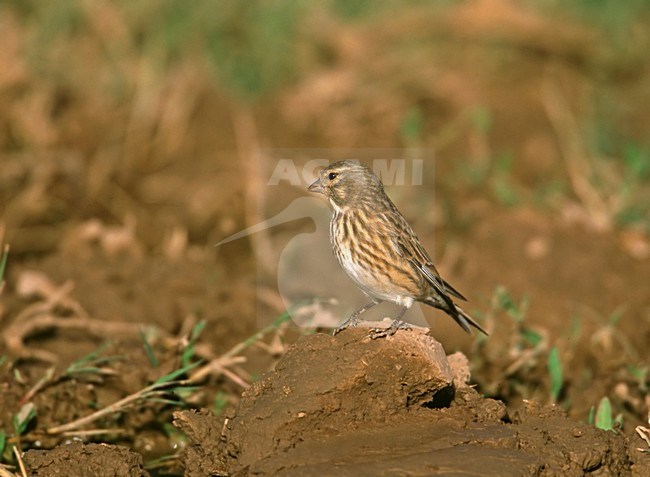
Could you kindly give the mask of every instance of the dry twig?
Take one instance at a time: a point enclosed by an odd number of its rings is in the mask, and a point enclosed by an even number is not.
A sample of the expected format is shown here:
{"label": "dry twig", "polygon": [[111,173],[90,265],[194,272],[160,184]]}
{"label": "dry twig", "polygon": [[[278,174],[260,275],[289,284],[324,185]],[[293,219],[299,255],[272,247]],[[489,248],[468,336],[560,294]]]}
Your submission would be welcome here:
{"label": "dry twig", "polygon": [[21,476],[23,477],[27,477],[27,474],[25,466],[20,452],[17,446],[13,446],[13,451],[19,466],[21,472]]}
{"label": "dry twig", "polygon": [[98,338],[105,338],[109,336],[126,336],[133,337],[138,336],[143,325],[139,323],[113,322],[87,318],[76,318],[58,317],[48,312],[30,317],[24,321],[16,320],[2,332],[2,336],[8,351],[22,358],[29,358],[51,363],[58,363],[58,356],[45,350],[37,350],[26,347],[24,343],[29,336],[45,330],[54,329],[83,330]]}
{"label": "dry twig", "polygon": [[53,435],[65,433],[78,429],[99,419],[105,416],[121,412],[137,403],[139,401],[150,399],[154,399],[165,395],[170,388],[187,386],[191,383],[187,380],[177,380],[173,381],[156,382],[136,392],[131,394],[120,400],[89,415],[75,420],[65,424],[48,428],[46,432]]}

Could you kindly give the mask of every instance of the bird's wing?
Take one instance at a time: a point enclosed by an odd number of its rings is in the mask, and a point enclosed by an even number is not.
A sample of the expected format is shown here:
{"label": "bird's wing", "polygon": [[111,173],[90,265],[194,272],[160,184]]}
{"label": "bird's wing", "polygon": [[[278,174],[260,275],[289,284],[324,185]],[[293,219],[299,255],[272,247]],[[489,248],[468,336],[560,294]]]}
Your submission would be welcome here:
{"label": "bird's wing", "polygon": [[461,300],[466,301],[465,297],[442,278],[438,272],[431,258],[423,247],[406,221],[402,217],[403,223],[399,228],[400,232],[395,241],[399,253],[407,259],[425,278],[442,297],[447,298],[449,294]]}

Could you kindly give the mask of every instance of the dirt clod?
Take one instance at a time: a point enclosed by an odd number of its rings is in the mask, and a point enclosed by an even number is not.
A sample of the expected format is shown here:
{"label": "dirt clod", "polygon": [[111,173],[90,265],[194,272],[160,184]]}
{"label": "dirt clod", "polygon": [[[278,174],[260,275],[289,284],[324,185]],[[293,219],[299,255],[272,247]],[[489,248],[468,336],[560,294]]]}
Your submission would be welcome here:
{"label": "dirt clod", "polygon": [[184,450],[185,477],[201,477],[207,475],[226,475],[224,459],[219,450],[220,440],[220,421],[210,412],[206,410],[200,411],[186,411],[174,413],[174,426],[183,431],[194,444],[187,446]]}
{"label": "dirt clod", "polygon": [[[304,337],[290,349],[274,370],[246,391],[234,415],[222,426],[212,420],[213,430],[200,433],[215,436],[209,442],[191,437],[197,447],[219,445],[220,459],[229,475],[445,475],[540,476],[564,475],[577,476],[593,471],[603,475],[629,475],[631,466],[627,454],[625,438],[570,420],[560,408],[529,403],[509,420],[504,403],[484,398],[460,379],[463,358],[455,354],[453,374],[441,345],[430,336],[417,332],[398,332],[394,337],[377,341],[366,340],[366,330],[354,329],[334,337],[318,334]],[[178,414],[187,422],[198,419],[205,421],[205,415],[186,412]],[[454,375],[461,388],[453,385]]]}
{"label": "dirt clod", "polygon": [[149,477],[149,473],[143,469],[143,460],[140,454],[132,452],[127,447],[104,444],[83,444],[78,442],[66,445],[61,445],[51,450],[30,450],[25,453],[24,460],[27,467],[30,471],[29,475],[35,477],[50,477],[55,476],[78,477]]}

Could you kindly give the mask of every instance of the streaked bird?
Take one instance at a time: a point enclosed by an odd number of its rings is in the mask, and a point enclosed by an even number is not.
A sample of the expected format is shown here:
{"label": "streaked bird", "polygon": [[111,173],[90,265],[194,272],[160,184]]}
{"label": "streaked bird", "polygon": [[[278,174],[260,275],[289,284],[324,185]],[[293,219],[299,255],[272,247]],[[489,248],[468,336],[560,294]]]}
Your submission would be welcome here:
{"label": "streaked bird", "polygon": [[335,335],[345,329],[357,325],[362,314],[377,304],[386,301],[401,306],[398,315],[387,329],[378,329],[371,331],[370,337],[375,338],[392,335],[399,329],[409,329],[408,325],[401,320],[405,312],[417,301],[442,310],[456,321],[466,332],[471,333],[471,326],[488,335],[483,328],[454,302],[453,298],[466,301],[464,297],[440,276],[432,260],[407,222],[386,194],[381,180],[368,168],[357,161],[347,161],[335,162],[321,171],[318,178],[307,190],[321,194],[327,199],[333,211],[330,223],[330,241],[340,265],[356,284],[372,301],[354,313],[334,331]]}

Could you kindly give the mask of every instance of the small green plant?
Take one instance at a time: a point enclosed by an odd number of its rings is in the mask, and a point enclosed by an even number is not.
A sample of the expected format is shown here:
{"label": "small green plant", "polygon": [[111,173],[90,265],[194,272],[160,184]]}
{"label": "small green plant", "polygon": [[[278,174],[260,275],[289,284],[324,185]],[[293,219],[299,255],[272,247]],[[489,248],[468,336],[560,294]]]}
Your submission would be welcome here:
{"label": "small green plant", "polygon": [[595,426],[600,429],[608,431],[614,431],[613,423],[614,423],[610,401],[607,397],[603,397],[600,402],[597,409],[595,419]]}
{"label": "small green plant", "polygon": [[14,427],[16,435],[19,436],[23,435],[26,431],[29,425],[33,420],[36,416],[36,406],[30,402],[23,405],[17,414],[14,415],[13,420]]}
{"label": "small green plant", "polygon": [[[118,356],[110,356],[108,357],[100,356],[110,343],[106,343],[94,351],[70,364],[61,374],[57,374],[55,366],[48,368],[43,375],[29,390],[22,398],[21,402],[25,403],[31,401],[33,397],[47,387],[64,380],[77,377],[84,375],[112,375],[116,371],[104,365],[121,358]],[[18,383],[19,376],[15,373],[14,377]]]}
{"label": "small green plant", "polygon": [[197,322],[190,332],[188,343],[184,346],[181,357],[181,365],[185,366],[189,365],[195,354],[195,350],[196,344],[207,324],[206,320],[202,320]]}
{"label": "small green plant", "polygon": [[529,299],[526,295],[521,299],[520,303],[517,303],[510,294],[505,287],[498,286],[495,291],[495,295],[494,297],[499,307],[505,311],[511,318],[520,323],[524,321],[529,305]]}
{"label": "small green plant", "polygon": [[89,415],[68,423],[47,429],[47,433],[53,435],[57,435],[78,429],[97,420],[109,415],[113,415],[134,407],[145,402],[154,403],[170,404],[176,406],[184,405],[179,400],[174,398],[174,396],[196,389],[189,380],[183,380],[179,378],[202,363],[198,361],[186,366],[182,367],[160,378],[150,385],[124,398]]}
{"label": "small green plant", "polygon": [[103,366],[121,358],[118,356],[100,356],[110,345],[110,343],[105,343],[98,348],[87,355],[75,361],[69,365],[63,373],[62,377],[72,377],[73,375],[88,374],[103,374],[105,370]]}
{"label": "small green plant", "polygon": [[589,423],[602,430],[615,432],[622,427],[622,414],[619,414],[615,417],[614,417],[610,401],[608,397],[603,397],[599,403],[597,409],[591,408],[589,416]]}
{"label": "small green plant", "polygon": [[525,319],[529,305],[529,297],[525,294],[518,304],[504,287],[498,285],[493,298],[493,305],[505,311],[507,315],[511,317],[520,327],[520,334],[529,345],[533,347],[537,346],[542,342],[543,338],[538,332],[525,325]]}
{"label": "small green plant", "polygon": [[550,377],[550,384],[551,402],[557,402],[562,391],[564,383],[563,369],[559,354],[558,348],[555,345],[550,351],[547,364]]}
{"label": "small green plant", "polygon": [[[495,356],[488,353],[480,353],[486,362],[479,364],[482,367],[497,363],[499,367],[504,367],[503,373],[505,380],[496,385],[491,382],[482,384],[489,394],[496,395],[503,392],[506,386],[508,391],[528,397],[529,392],[525,384],[529,373],[533,370],[539,370],[545,361],[546,354],[549,349],[549,341],[548,334],[543,328],[538,330],[526,323],[526,317],[529,301],[528,297],[524,296],[518,302],[503,286],[498,286],[493,294],[489,310],[486,315],[484,321],[488,329],[497,316],[505,314],[512,319],[513,324],[505,353],[499,356]],[[557,376],[558,367],[554,365],[552,373]],[[479,341],[479,349],[486,349]]]}

